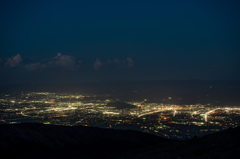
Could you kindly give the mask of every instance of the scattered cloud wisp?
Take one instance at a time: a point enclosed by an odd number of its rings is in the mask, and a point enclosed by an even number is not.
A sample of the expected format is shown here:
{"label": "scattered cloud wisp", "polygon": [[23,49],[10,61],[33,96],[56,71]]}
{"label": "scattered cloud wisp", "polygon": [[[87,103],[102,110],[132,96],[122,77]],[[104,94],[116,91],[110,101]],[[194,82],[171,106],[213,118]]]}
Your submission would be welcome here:
{"label": "scattered cloud wisp", "polygon": [[96,61],[93,66],[95,70],[99,70],[102,65],[103,65],[101,61],[98,59],[96,59]]}
{"label": "scattered cloud wisp", "polygon": [[9,59],[5,62],[5,66],[12,67],[14,67],[18,65],[22,62],[22,58],[20,54],[18,54],[10,58],[7,58]]}

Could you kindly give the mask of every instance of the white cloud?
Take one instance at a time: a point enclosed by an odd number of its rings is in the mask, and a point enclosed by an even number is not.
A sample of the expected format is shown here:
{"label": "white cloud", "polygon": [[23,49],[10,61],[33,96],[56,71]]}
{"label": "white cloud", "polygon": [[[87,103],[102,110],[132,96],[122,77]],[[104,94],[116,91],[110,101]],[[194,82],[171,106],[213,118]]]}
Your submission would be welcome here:
{"label": "white cloud", "polygon": [[108,64],[112,64],[113,63],[112,60],[108,59]]}
{"label": "white cloud", "polygon": [[129,57],[127,59],[128,64],[126,64],[130,67],[132,67],[134,65],[134,61]]}
{"label": "white cloud", "polygon": [[5,64],[5,66],[14,67],[18,65],[19,65],[22,60],[22,58],[20,54],[18,54],[14,56],[10,58],[9,57]]}
{"label": "white cloud", "polygon": [[58,53],[57,56],[54,57],[46,64],[50,67],[56,67],[71,68],[75,68],[77,65],[78,67],[78,65],[80,61],[76,61],[78,60],[73,56],[65,55],[60,54],[62,53]]}
{"label": "white cloud", "polygon": [[113,59],[113,60],[116,64],[120,64],[121,62],[117,59]]}
{"label": "white cloud", "polygon": [[97,59],[93,66],[95,70],[101,69],[99,68],[102,66],[102,62],[98,59]]}
{"label": "white cloud", "polygon": [[35,63],[33,63],[25,65],[25,68],[28,70],[32,71],[40,69],[43,69],[47,67],[45,64],[42,64],[39,62]]}
{"label": "white cloud", "polygon": [[134,66],[134,60],[133,62],[132,58],[128,57],[128,58],[124,60],[112,59],[114,60],[108,59],[108,60],[107,64],[112,67],[120,68],[121,67],[127,67],[125,66],[130,67]]}
{"label": "white cloud", "polygon": [[82,61],[81,60],[77,60],[74,56],[66,55],[61,54],[63,53],[58,53],[57,56],[50,58],[52,59],[45,60],[42,62],[31,63],[26,65],[25,66],[26,69],[32,71],[42,69],[54,69],[59,70],[57,69],[64,70],[76,70],[80,65]]}

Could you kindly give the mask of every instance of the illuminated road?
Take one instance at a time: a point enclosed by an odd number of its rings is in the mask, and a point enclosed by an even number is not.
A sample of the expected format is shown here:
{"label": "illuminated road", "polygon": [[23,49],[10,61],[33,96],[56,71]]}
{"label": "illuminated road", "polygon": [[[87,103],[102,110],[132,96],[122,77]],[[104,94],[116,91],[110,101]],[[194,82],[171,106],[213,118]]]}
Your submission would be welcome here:
{"label": "illuminated road", "polygon": [[172,108],[167,108],[163,109],[154,111],[150,111],[142,114],[140,115],[137,116],[139,117],[147,115],[154,113],[156,113],[168,110],[175,110]]}
{"label": "illuminated road", "polygon": [[207,118],[208,114],[209,114],[219,109],[223,109],[221,108],[218,108],[211,110],[205,113],[204,119],[206,123],[207,122]]}
{"label": "illuminated road", "polygon": [[225,109],[230,110],[228,109],[233,110],[240,110],[240,108],[218,108],[211,110],[205,113],[204,119],[206,123],[207,122],[207,118],[208,114],[209,114],[219,109]]}
{"label": "illuminated road", "polygon": [[24,115],[24,111],[22,111],[21,114],[23,116],[29,116],[25,114]]}

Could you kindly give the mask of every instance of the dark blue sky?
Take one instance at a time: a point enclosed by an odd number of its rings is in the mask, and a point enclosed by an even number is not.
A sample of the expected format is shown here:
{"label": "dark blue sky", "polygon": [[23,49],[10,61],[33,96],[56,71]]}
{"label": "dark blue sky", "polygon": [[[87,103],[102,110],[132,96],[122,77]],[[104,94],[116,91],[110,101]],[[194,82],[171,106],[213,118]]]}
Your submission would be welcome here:
{"label": "dark blue sky", "polygon": [[0,17],[1,21],[0,28],[0,69],[1,76],[0,83],[19,83],[28,82],[37,83],[95,81],[119,81],[181,79],[200,79],[204,80],[227,79],[240,79],[240,0],[210,0],[195,1],[191,0],[169,0],[161,1],[157,0],[117,1],[86,1],[40,0],[18,1],[0,0]]}

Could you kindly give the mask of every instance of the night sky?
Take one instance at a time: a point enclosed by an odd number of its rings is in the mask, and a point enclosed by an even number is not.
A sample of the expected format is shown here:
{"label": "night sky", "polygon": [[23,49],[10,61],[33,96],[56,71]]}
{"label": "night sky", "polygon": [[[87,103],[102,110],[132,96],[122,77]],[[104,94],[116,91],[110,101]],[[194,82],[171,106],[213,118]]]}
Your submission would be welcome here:
{"label": "night sky", "polygon": [[240,0],[234,0],[163,0],[139,0],[133,1],[129,0],[89,1],[37,0],[0,0],[0,7],[0,84],[29,83],[70,83],[102,81],[123,81],[172,80],[196,79],[203,80],[240,80]]}

